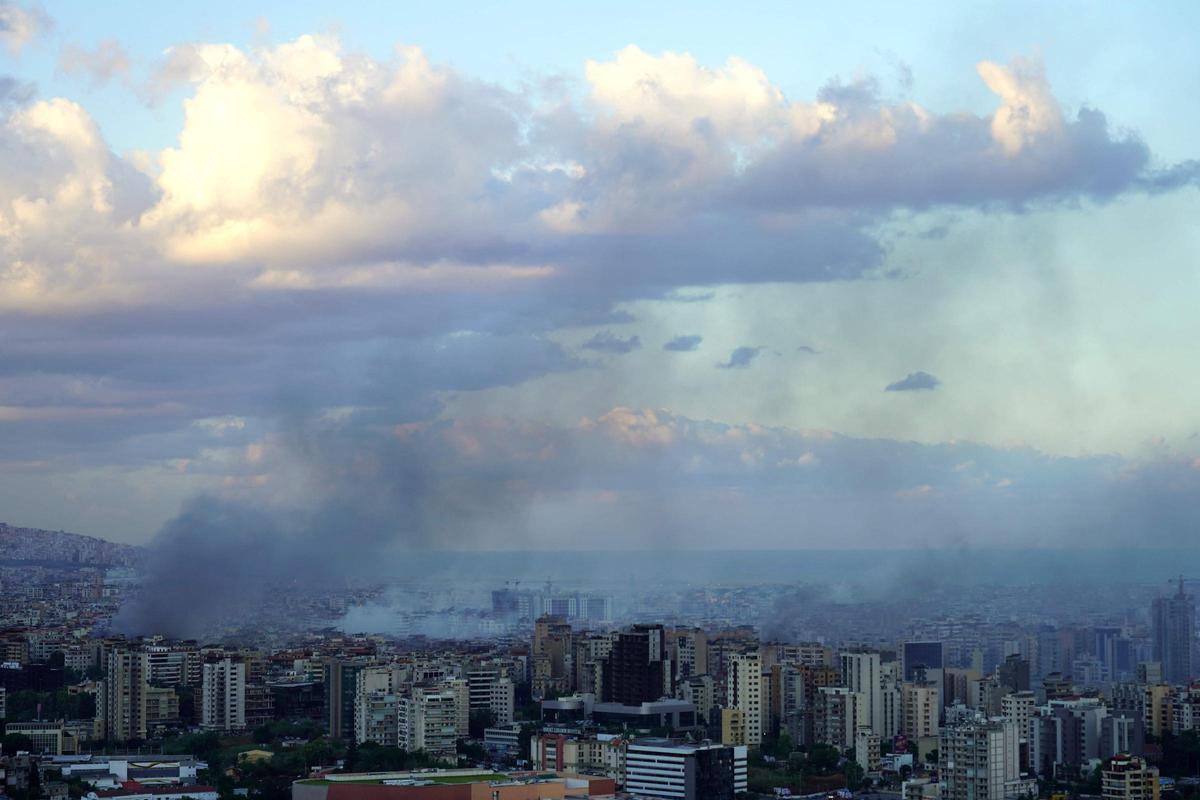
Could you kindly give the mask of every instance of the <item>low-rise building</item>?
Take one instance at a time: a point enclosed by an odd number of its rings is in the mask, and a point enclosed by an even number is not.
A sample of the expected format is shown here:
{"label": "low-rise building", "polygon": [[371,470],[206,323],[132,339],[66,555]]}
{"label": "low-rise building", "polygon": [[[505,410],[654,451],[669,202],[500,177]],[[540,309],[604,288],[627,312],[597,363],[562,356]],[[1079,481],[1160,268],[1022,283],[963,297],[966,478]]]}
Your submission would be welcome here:
{"label": "low-rise building", "polygon": [[689,744],[663,739],[641,739],[630,742],[626,752],[625,790],[635,797],[658,798],[677,798],[681,800],[732,800],[737,794],[747,791],[747,748],[710,744]]}

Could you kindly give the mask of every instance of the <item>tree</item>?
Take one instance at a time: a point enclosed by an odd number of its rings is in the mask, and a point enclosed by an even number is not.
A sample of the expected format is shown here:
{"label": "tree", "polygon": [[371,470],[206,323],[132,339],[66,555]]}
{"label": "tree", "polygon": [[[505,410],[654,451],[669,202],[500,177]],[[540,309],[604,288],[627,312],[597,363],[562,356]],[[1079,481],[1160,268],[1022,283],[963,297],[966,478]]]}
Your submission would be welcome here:
{"label": "tree", "polygon": [[496,714],[490,709],[477,709],[470,712],[469,723],[469,737],[475,739],[482,739],[484,736],[484,730],[494,725],[496,721]]}
{"label": "tree", "polygon": [[851,759],[846,762],[844,772],[847,783],[847,788],[854,791],[860,788],[864,782],[865,774],[861,765],[855,760]]}
{"label": "tree", "polygon": [[815,744],[810,747],[807,762],[808,771],[817,774],[828,774],[836,770],[841,757],[837,748],[827,744]]}
{"label": "tree", "polygon": [[32,741],[27,735],[16,733],[9,733],[4,736],[2,740],[2,751],[4,755],[9,756],[15,755],[18,751],[31,751],[32,747]]}
{"label": "tree", "polygon": [[536,731],[535,726],[529,725],[522,725],[518,735],[518,750],[517,759],[524,760],[530,758],[531,748],[531,741]]}

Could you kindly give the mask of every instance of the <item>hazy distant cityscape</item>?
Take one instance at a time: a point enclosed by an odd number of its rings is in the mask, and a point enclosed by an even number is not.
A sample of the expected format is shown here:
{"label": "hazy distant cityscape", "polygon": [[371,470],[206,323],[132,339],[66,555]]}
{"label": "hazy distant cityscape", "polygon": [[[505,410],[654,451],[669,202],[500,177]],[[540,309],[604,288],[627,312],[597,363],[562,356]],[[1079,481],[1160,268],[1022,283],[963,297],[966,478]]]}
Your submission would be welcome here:
{"label": "hazy distant cityscape", "polygon": [[[411,789],[470,784],[520,788],[519,797],[670,796],[678,767],[680,797],[870,793],[907,800],[1002,800],[1058,794],[1133,800],[1193,792],[1199,784],[1200,698],[1195,602],[1188,576],[1148,581],[1145,573],[1170,566],[1147,554],[1123,573],[1100,566],[1110,554],[998,551],[971,578],[944,572],[969,554],[863,553],[413,553],[401,575],[329,585],[278,583],[235,614],[218,619],[202,608],[210,599],[199,593],[175,630],[137,627],[147,595],[145,550],[72,534],[0,526],[8,548],[0,572],[0,715],[5,719],[6,785],[18,796],[40,782],[100,797],[339,797],[365,781]],[[1068,563],[1086,569],[1090,583],[1060,572]],[[193,619],[217,622],[205,631],[188,627]],[[524,575],[502,578],[517,563]]]}

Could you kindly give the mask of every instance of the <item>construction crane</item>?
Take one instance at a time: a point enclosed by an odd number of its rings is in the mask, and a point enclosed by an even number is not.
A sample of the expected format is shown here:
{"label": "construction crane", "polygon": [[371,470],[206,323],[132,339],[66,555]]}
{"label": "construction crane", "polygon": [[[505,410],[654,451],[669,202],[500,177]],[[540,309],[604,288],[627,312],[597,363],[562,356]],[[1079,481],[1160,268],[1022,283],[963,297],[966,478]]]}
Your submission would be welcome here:
{"label": "construction crane", "polygon": [[1184,587],[1185,583],[1200,583],[1200,578],[1191,578],[1180,575],[1175,578],[1168,579],[1166,583],[1171,584],[1178,582],[1178,594],[1181,595],[1185,594]]}

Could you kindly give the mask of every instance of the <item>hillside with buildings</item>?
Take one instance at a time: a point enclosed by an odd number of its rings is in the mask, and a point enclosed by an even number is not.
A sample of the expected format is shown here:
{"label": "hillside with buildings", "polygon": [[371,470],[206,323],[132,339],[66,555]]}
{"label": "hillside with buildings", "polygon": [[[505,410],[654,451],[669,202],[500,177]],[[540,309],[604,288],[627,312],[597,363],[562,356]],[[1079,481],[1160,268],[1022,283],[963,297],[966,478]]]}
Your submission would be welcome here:
{"label": "hillside with buildings", "polygon": [[116,543],[95,537],[66,532],[14,526],[0,522],[0,559],[6,563],[27,561],[39,563],[76,564],[91,566],[119,566],[128,567],[136,565],[140,559],[141,548],[131,545]]}

